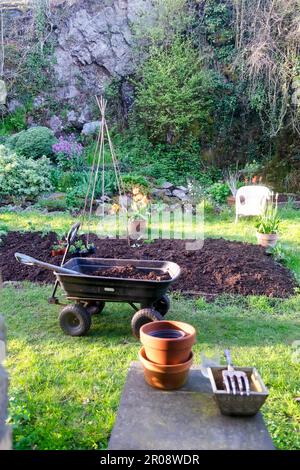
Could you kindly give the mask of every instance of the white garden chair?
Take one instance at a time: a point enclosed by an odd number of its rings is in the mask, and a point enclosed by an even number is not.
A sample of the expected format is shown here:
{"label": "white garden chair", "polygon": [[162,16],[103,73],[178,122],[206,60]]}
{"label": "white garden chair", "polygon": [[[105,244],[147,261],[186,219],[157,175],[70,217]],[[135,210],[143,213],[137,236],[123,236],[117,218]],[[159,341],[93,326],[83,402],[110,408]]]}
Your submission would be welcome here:
{"label": "white garden chair", "polygon": [[237,222],[240,215],[247,216],[255,216],[260,215],[264,212],[267,202],[271,197],[271,190],[265,186],[255,185],[249,186],[244,186],[238,189],[235,197],[236,217],[235,222]]}

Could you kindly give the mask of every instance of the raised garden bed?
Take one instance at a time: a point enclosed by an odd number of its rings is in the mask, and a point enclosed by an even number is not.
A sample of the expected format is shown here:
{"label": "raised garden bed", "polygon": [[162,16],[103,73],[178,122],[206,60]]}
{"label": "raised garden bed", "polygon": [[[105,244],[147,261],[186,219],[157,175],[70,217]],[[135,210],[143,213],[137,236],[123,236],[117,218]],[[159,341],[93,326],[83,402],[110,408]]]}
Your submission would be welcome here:
{"label": "raised garden bed", "polygon": [[[228,241],[223,239],[206,239],[202,250],[196,251],[185,251],[185,241],[177,240],[158,240],[151,243],[146,243],[138,248],[128,247],[126,240],[106,239],[100,239],[92,233],[89,240],[95,244],[97,257],[108,258],[157,259],[177,262],[183,270],[180,279],[171,287],[180,292],[205,295],[209,298],[217,294],[226,293],[249,295],[266,295],[272,297],[287,297],[293,294],[296,283],[291,272],[268,255],[262,247],[246,243]],[[25,280],[43,283],[54,283],[54,277],[52,273],[43,269],[29,267],[18,264],[14,257],[16,251],[24,253],[54,264],[60,264],[61,257],[51,257],[51,248],[57,241],[57,235],[52,232],[45,236],[38,232],[9,232],[0,248],[0,265],[3,281],[20,281]]]}

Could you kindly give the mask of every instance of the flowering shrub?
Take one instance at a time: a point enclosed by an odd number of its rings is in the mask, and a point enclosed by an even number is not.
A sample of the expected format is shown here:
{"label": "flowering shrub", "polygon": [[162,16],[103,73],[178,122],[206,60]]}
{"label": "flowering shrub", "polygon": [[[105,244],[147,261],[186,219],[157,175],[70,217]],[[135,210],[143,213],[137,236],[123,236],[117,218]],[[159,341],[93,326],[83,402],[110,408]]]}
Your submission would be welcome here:
{"label": "flowering shrub", "polygon": [[61,136],[58,141],[58,142],[52,145],[52,149],[56,157],[58,165],[62,170],[77,170],[82,169],[82,162],[83,146],[76,141],[76,137],[72,134],[65,137]]}

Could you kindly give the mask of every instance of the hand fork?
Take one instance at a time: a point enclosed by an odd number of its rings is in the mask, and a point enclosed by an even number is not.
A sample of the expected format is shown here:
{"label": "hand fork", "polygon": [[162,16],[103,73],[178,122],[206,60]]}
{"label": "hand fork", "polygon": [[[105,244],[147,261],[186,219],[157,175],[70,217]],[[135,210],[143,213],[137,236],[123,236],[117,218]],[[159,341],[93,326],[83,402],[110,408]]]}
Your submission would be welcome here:
{"label": "hand fork", "polygon": [[233,393],[233,395],[237,395],[237,391],[240,395],[243,395],[245,391],[247,395],[250,395],[250,387],[248,378],[245,372],[236,370],[233,368],[231,359],[230,350],[223,350],[228,364],[227,369],[222,371],[223,380],[227,393]]}

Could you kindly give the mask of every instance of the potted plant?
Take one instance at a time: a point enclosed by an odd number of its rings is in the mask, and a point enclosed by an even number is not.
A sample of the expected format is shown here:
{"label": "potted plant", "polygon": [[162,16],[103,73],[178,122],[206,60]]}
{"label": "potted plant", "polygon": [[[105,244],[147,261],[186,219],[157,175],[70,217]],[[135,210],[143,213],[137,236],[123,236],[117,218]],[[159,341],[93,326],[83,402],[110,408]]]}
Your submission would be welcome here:
{"label": "potted plant", "polygon": [[138,236],[143,233],[146,229],[146,217],[142,214],[139,212],[132,214],[129,219],[128,230],[129,236],[134,237]]}
{"label": "potted plant", "polygon": [[83,257],[95,253],[95,245],[92,243],[85,245],[83,241],[78,239],[75,243],[70,246],[69,253],[75,256]]}
{"label": "potted plant", "polygon": [[65,254],[66,248],[66,244],[64,240],[58,240],[58,243],[53,245],[51,251],[51,256],[53,257],[58,256],[62,256]]}
{"label": "potted plant", "polygon": [[130,209],[129,214],[128,233],[131,238],[140,238],[143,233],[145,232],[147,224],[147,219],[149,214],[148,207],[148,199],[144,198],[139,201],[133,201]]}
{"label": "potted plant", "polygon": [[253,160],[252,162],[248,162],[245,166],[240,172],[240,175],[243,175],[244,179],[245,184],[257,184],[257,182],[261,182],[261,178],[257,175],[260,173],[261,169],[261,164]]}
{"label": "potted plant", "polygon": [[256,225],[257,232],[256,232],[258,243],[262,246],[268,248],[272,248],[276,245],[278,238],[278,230],[280,222],[280,218],[278,216],[278,192],[275,197],[275,205],[274,203],[273,193],[270,200],[268,201],[265,209],[262,215],[260,216]]}
{"label": "potted plant", "polygon": [[241,172],[238,168],[238,161],[235,168],[236,169],[228,169],[224,174],[224,178],[232,194],[227,197],[227,203],[230,207],[235,205],[235,201],[236,195],[238,188],[240,185],[239,179],[240,179]]}

